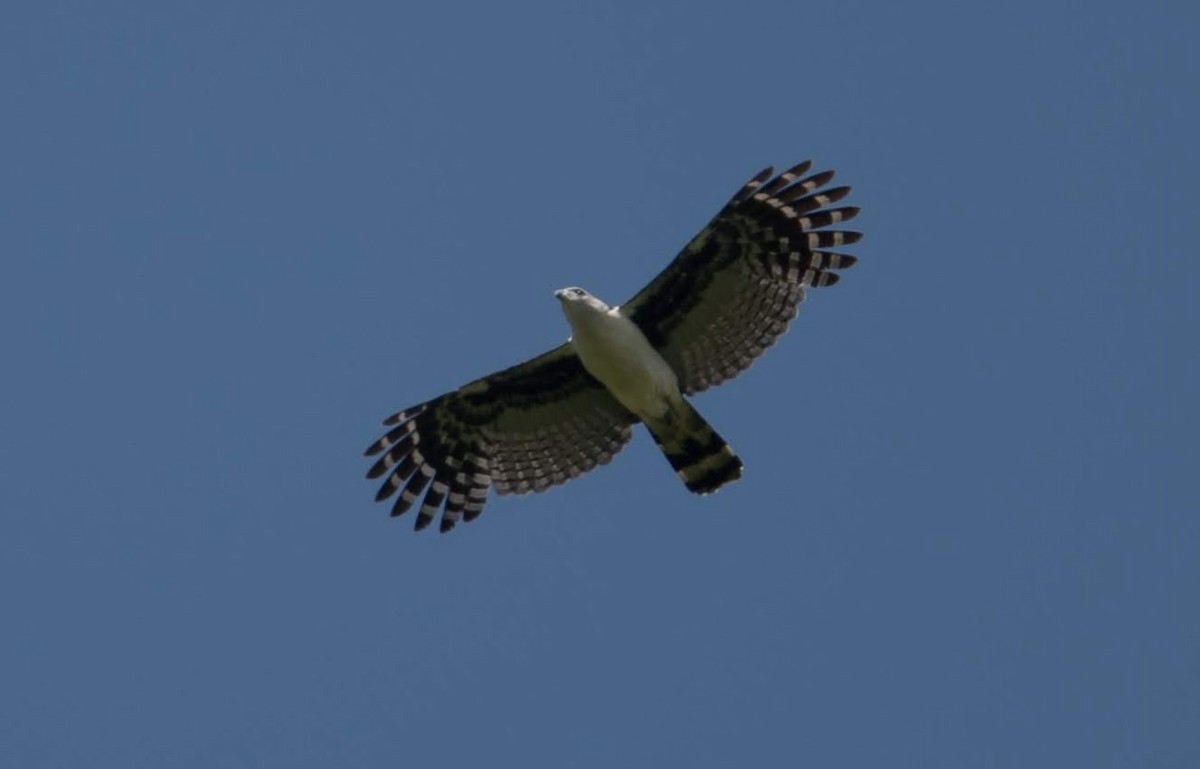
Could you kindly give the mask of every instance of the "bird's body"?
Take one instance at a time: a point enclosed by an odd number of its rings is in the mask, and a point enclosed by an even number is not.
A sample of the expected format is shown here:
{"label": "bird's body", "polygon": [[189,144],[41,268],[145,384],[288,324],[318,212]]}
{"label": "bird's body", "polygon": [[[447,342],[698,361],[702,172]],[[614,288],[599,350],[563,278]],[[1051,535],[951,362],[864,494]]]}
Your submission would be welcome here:
{"label": "bird's body", "polygon": [[674,402],[681,398],[676,374],[635,324],[621,314],[619,307],[612,308],[579,288],[572,287],[556,292],[572,331],[571,344],[586,370],[604,385],[621,404],[644,421],[664,418]]}
{"label": "bird's body", "polygon": [[830,249],[858,241],[859,232],[825,229],[855,217],[857,207],[828,207],[851,192],[849,187],[825,188],[834,172],[807,175],[810,163],[802,163],[773,178],[769,168],[751,179],[657,277],[625,304],[613,308],[577,287],[556,291],[573,332],[570,341],[528,361],[490,375],[387,418],[390,430],[367,449],[367,456],[378,456],[367,477],[385,477],[376,499],[396,498],[391,515],[402,515],[420,501],[415,528],[427,527],[441,510],[442,532],[481,514],[490,488],[502,494],[545,490],[608,462],[632,437],[632,426],[642,421],[688,490],[705,495],[742,476],[742,462],[689,402],[688,397],[730,379],[745,369],[787,329],[807,288],[833,285],[856,258]]}
{"label": "bird's body", "polygon": [[637,325],[621,314],[619,306],[612,308],[579,287],[571,287],[556,292],[572,330],[571,344],[586,370],[594,377],[626,408],[644,423],[685,485],[695,493],[710,493],[726,483],[741,477],[742,464],[727,444],[686,400],[680,390],[677,377],[670,365],[649,342]]}

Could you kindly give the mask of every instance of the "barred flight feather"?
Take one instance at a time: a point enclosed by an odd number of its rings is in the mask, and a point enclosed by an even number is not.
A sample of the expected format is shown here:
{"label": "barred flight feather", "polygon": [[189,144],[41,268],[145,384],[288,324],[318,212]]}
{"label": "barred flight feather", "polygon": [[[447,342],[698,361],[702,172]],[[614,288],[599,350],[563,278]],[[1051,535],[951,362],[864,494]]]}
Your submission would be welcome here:
{"label": "barred flight feather", "polygon": [[745,369],[786,330],[804,296],[804,289],[832,286],[839,280],[837,271],[854,265],[856,258],[827,250],[859,241],[859,232],[822,229],[854,219],[860,210],[852,206],[826,208],[850,194],[850,186],[821,189],[834,178],[833,170],[807,175],[812,163],[804,162],[774,177],[769,167],[746,183],[717,215],[648,286],[622,307],[622,313],[634,321],[677,373],[684,394],[693,394],[726,381]]}
{"label": "barred flight feather", "polygon": [[393,414],[384,423],[392,428],[367,448],[365,455],[378,457],[367,473],[368,479],[384,478],[376,496],[380,502],[397,495],[391,513],[397,517],[418,506],[414,527],[419,530],[428,526],[441,514],[439,529],[447,532],[460,521],[472,521],[483,511],[490,487],[502,494],[542,491],[609,461],[632,437],[631,426],[639,421],[613,398],[584,368],[568,343],[530,361],[481,379],[431,401]]}

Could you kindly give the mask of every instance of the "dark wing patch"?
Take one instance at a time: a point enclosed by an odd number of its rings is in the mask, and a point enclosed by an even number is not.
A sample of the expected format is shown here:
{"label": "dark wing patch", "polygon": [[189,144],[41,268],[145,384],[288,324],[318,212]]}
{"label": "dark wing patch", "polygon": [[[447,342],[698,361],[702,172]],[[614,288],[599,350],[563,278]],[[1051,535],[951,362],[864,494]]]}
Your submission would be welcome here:
{"label": "dark wing patch", "polygon": [[786,330],[804,296],[805,288],[835,285],[839,270],[852,266],[857,258],[833,250],[859,241],[859,232],[825,229],[856,217],[857,207],[829,207],[849,194],[849,186],[822,189],[834,178],[833,170],[810,175],[811,162],[804,162],[773,178],[770,167],[746,183],[721,211],[658,276],[622,308],[672,366],[686,395],[699,392],[733,377],[745,369]]}
{"label": "dark wing patch", "polygon": [[366,477],[385,478],[376,498],[379,502],[396,495],[391,514],[398,517],[419,503],[415,529],[425,529],[441,511],[440,531],[448,531],[460,520],[471,521],[483,511],[489,487],[502,494],[542,491],[608,462],[630,439],[636,418],[585,370],[569,343],[526,362],[475,381],[431,401],[394,414],[384,422],[392,428],[365,451],[367,456],[379,455]]}

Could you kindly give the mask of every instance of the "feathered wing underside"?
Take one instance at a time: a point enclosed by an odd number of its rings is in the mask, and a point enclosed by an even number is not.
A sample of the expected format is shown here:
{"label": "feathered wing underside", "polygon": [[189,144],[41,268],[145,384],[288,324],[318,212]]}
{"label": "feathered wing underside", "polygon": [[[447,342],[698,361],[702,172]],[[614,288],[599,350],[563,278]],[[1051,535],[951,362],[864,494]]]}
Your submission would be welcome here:
{"label": "feathered wing underside", "polygon": [[401,411],[384,421],[391,429],[367,449],[366,456],[380,455],[366,477],[385,477],[376,500],[397,496],[391,515],[403,514],[422,498],[414,527],[422,530],[442,510],[440,529],[447,532],[460,520],[471,521],[481,513],[490,487],[502,494],[542,491],[607,462],[630,440],[637,418],[620,405],[607,390],[584,369],[569,342],[534,359],[480,379],[426,403]]}
{"label": "feathered wing underside", "polygon": [[852,266],[857,258],[832,250],[859,241],[861,233],[827,228],[856,217],[858,207],[829,207],[849,194],[850,187],[825,188],[835,174],[831,171],[807,175],[812,165],[806,161],[773,178],[771,167],[751,179],[658,276],[622,308],[675,370],[684,393],[693,394],[725,381],[743,371],[786,330],[808,288],[833,285],[840,278],[836,270]]}

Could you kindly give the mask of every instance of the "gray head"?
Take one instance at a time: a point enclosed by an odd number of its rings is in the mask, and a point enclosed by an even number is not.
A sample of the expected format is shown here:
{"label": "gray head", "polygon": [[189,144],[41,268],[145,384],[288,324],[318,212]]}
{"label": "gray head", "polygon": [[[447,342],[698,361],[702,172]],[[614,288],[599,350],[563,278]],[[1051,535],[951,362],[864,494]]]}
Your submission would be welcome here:
{"label": "gray head", "polygon": [[554,295],[559,300],[568,316],[574,312],[585,312],[589,310],[603,313],[610,309],[608,305],[601,300],[593,296],[583,289],[578,287],[567,287],[556,291]]}

